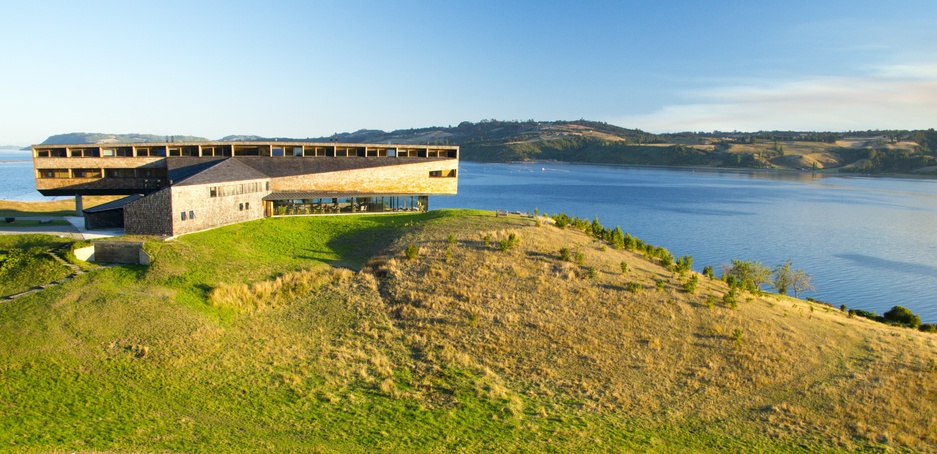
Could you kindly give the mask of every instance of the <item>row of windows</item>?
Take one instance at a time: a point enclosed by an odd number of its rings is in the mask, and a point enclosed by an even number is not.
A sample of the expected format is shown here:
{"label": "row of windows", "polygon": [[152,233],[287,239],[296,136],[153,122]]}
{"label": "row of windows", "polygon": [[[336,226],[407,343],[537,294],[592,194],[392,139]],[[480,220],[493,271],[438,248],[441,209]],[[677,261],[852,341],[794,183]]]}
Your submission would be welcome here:
{"label": "row of windows", "polygon": [[270,190],[270,182],[252,182],[248,183],[232,184],[220,186],[215,186],[209,187],[209,197],[220,197],[268,191]]}
{"label": "row of windows", "polygon": [[89,178],[131,178],[166,178],[166,169],[160,168],[74,168],[70,169],[38,169],[38,174],[39,178],[48,179]]}
{"label": "row of windows", "polygon": [[200,157],[251,156],[269,156],[280,157],[284,156],[305,157],[440,157],[457,158],[457,150],[441,149],[341,147],[283,147],[239,146],[233,149],[229,146],[204,146],[200,149],[194,146],[170,147],[150,147],[84,148],[66,149],[68,148],[36,149],[36,156],[41,158],[96,157],[178,157],[185,156]]}
{"label": "row of windows", "polygon": [[195,212],[190,210],[187,214],[184,210],[181,213],[181,219],[182,221],[186,221],[188,219],[195,219]]}

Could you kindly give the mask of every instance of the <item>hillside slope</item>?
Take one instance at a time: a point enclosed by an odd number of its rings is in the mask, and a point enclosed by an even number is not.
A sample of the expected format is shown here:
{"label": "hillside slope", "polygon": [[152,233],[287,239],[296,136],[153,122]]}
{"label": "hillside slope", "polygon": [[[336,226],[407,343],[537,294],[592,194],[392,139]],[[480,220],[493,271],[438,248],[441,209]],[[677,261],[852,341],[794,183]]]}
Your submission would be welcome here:
{"label": "hillside slope", "polygon": [[[265,219],[146,245],[154,258],[153,266],[100,269],[34,295],[0,305],[0,438],[8,448],[26,451],[435,451],[548,450],[571,451],[823,451],[901,449],[937,450],[937,373],[935,336],[852,318],[829,307],[778,296],[741,294],[736,309],[722,302],[726,284],[703,278],[694,294],[683,290],[683,278],[633,252],[611,249],[577,231],[564,230],[521,217],[498,217],[486,212],[444,211],[409,215]],[[582,253],[582,265],[560,259],[560,248]],[[513,233],[519,241],[499,247]]]}

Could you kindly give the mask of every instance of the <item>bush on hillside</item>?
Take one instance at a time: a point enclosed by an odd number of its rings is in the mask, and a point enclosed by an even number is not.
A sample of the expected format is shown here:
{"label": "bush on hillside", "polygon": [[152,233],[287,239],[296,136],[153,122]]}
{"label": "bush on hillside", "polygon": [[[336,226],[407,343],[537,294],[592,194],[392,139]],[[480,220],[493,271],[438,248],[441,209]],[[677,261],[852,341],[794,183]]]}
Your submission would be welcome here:
{"label": "bush on hillside", "polygon": [[882,315],[886,322],[901,325],[917,329],[921,324],[920,317],[912,312],[912,311],[904,307],[896,305]]}

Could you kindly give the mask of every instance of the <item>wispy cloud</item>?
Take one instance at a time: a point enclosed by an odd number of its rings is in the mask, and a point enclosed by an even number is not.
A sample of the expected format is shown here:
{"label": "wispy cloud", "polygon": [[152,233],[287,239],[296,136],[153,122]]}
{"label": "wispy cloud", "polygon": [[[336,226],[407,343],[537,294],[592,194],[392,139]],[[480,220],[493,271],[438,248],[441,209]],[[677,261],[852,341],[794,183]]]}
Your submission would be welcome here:
{"label": "wispy cloud", "polygon": [[635,127],[655,132],[697,130],[853,130],[898,128],[909,129],[937,127],[937,63],[882,66],[869,69],[864,75],[847,77],[806,77],[795,80],[773,80],[714,87],[686,94],[687,102],[664,106],[652,113],[626,116],[614,122],[627,127]]}

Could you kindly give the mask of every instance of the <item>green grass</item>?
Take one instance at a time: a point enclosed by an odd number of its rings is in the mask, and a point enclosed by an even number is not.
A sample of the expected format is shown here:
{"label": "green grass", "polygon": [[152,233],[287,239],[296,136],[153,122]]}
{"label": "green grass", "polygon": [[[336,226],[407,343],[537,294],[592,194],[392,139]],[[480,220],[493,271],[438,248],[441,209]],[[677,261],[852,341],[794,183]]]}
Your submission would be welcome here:
{"label": "green grass", "polygon": [[[376,254],[387,254],[404,264],[402,249],[414,242],[428,251],[406,266],[434,268],[426,277],[452,289],[464,284],[433,274],[458,265],[471,248],[481,248],[485,232],[497,240],[522,227],[520,250],[538,240],[531,220],[518,217],[496,218],[489,212],[443,211],[422,214],[264,219],[145,245],[154,258],[154,265],[97,269],[56,287],[0,305],[0,450],[6,451],[341,452],[553,451],[558,452],[653,451],[665,452],[784,451],[822,452],[830,449],[825,440],[810,437],[770,436],[747,425],[735,426],[689,415],[648,417],[621,411],[596,411],[577,393],[549,396],[533,382],[509,380],[507,374],[478,366],[482,360],[428,339],[434,330],[460,328],[461,322],[427,306],[420,308],[433,318],[422,329],[406,329],[394,315],[402,302],[389,300],[373,276],[362,272],[349,278],[324,265],[361,268]],[[286,301],[251,312],[211,307],[206,296],[216,286],[269,280],[296,270],[321,271],[329,283]],[[524,271],[510,259],[539,268],[548,255],[513,250],[503,254],[490,247],[489,256],[507,283],[510,274]],[[57,238],[34,236],[13,240],[23,249],[55,246]],[[451,233],[456,261],[439,260]],[[638,279],[646,265],[635,259],[628,278]],[[491,317],[483,314],[473,331],[491,324]],[[425,291],[451,296],[428,282]]]}
{"label": "green grass", "polygon": [[38,285],[42,285],[66,277],[70,272],[68,268],[55,261],[48,253],[59,246],[70,243],[70,240],[44,235],[2,235],[0,239],[0,296],[10,295],[24,291]]}

